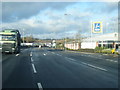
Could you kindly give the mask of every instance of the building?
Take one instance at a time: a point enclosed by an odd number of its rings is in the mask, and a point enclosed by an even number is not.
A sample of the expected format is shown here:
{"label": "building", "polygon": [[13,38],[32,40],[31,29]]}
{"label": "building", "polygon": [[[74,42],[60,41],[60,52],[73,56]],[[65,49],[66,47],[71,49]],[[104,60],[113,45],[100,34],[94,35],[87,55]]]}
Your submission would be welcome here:
{"label": "building", "polygon": [[80,49],[80,45],[79,42],[71,41],[72,42],[67,42],[65,43],[65,47],[69,49],[76,50]]}
{"label": "building", "polygon": [[95,49],[97,47],[103,47],[112,48],[116,48],[117,49],[119,45],[120,47],[120,37],[116,31],[115,33],[111,33],[100,35],[89,37],[82,40],[81,44],[81,48],[84,49]]}

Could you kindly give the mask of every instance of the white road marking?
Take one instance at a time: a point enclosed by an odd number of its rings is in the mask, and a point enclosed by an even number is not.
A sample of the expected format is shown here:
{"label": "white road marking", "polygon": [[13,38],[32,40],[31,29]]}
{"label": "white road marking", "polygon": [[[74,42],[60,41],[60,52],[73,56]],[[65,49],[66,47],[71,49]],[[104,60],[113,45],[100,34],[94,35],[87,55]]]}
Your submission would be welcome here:
{"label": "white road marking", "polygon": [[115,61],[113,62],[117,62],[119,61]]}
{"label": "white road marking", "polygon": [[83,56],[85,55],[80,55]]}
{"label": "white road marking", "polygon": [[[99,58],[97,59],[102,59],[103,61],[103,58]],[[96,58],[97,58],[97,57],[96,56]]]}
{"label": "white road marking", "polygon": [[51,53],[56,54],[54,52]]}
{"label": "white road marking", "polygon": [[61,56],[63,55],[57,54],[55,55]]}
{"label": "white road marking", "polygon": [[112,59],[107,59],[105,60],[110,61]]}
{"label": "white road marking", "polygon": [[30,56],[32,56],[32,52],[31,51]]}
{"label": "white road marking", "polygon": [[38,72],[36,70],[34,64],[32,64],[32,66],[35,74],[36,73]]}
{"label": "white road marking", "polygon": [[108,61],[114,62],[118,62],[119,61],[115,61],[110,59],[105,59]]}
{"label": "white road marking", "polygon": [[83,62],[80,63],[87,65],[87,63]]}
{"label": "white road marking", "polygon": [[[96,58],[104,60],[103,59],[105,58],[100,58],[89,55],[80,55],[83,56],[93,57]],[[117,62],[119,61],[115,61],[110,59],[104,59],[107,61],[113,62]],[[106,55],[105,53],[104,55]],[[101,54],[100,56],[102,56]]]}
{"label": "white road marking", "polygon": [[108,60],[112,62],[114,61],[112,60]]}
{"label": "white road marking", "polygon": [[89,64],[88,64],[84,62],[81,63],[88,66],[89,66],[93,68],[98,69],[104,71],[109,71],[103,68],[99,67]]}
{"label": "white road marking", "polygon": [[94,68],[99,69],[104,71],[108,71],[106,69],[99,67],[89,64],[87,65],[90,66]]}
{"label": "white road marking", "polygon": [[[84,62],[81,62],[81,63],[90,67],[104,71],[109,71],[103,68],[92,65]],[[72,61],[76,61],[76,60],[71,58],[65,57],[66,58]]]}
{"label": "white road marking", "polygon": [[66,58],[72,61],[76,61],[76,60],[71,58],[65,57]]}
{"label": "white road marking", "polygon": [[41,84],[42,83],[37,83],[39,90],[43,90],[43,88]]}
{"label": "white road marking", "polygon": [[19,54],[16,54],[16,56],[19,56]]}
{"label": "white road marking", "polygon": [[31,62],[33,62],[32,56],[31,58]]}
{"label": "white road marking", "polygon": [[43,55],[46,56],[45,52]]}

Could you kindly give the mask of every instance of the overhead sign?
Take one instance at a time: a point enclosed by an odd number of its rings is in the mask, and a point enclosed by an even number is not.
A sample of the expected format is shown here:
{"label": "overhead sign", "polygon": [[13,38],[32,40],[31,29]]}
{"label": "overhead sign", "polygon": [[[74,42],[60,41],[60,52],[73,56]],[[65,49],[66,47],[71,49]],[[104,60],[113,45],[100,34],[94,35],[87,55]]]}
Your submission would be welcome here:
{"label": "overhead sign", "polygon": [[101,33],[102,31],[102,22],[93,22],[92,25],[92,32],[95,33]]}

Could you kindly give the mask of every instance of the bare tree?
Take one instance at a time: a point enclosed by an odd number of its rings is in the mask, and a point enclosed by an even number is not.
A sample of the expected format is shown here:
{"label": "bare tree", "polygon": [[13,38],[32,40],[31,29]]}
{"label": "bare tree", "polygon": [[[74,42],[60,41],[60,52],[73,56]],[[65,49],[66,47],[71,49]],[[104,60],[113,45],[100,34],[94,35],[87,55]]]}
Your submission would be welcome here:
{"label": "bare tree", "polygon": [[81,30],[80,30],[76,33],[75,38],[75,43],[78,43],[79,45],[79,49],[81,46],[82,39]]}
{"label": "bare tree", "polygon": [[80,30],[76,33],[75,37],[75,41],[80,43],[81,41],[82,43],[82,39],[81,30]]}

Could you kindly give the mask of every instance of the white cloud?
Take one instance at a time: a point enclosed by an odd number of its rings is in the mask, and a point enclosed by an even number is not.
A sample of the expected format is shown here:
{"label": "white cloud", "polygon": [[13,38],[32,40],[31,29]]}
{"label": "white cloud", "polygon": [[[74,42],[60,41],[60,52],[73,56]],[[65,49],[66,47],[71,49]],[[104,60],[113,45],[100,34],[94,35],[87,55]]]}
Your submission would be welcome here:
{"label": "white cloud", "polygon": [[[86,35],[89,35],[91,29],[91,25],[90,20],[100,20],[104,22],[110,22],[111,27],[113,22],[113,24],[114,24],[113,20],[110,18],[116,17],[117,19],[117,15],[113,15],[109,14],[109,18],[108,15],[107,17],[108,13],[103,14],[105,15],[100,14],[102,15],[94,14],[96,13],[88,10],[86,9],[90,7],[88,6],[84,8],[79,6],[80,3],[78,3],[65,8],[66,9],[61,10],[51,9],[53,8],[48,8],[42,11],[35,15],[28,18],[19,19],[19,21],[15,22],[7,23],[3,23],[3,29],[8,28],[17,28],[22,32],[23,32],[23,28],[26,35],[31,35],[31,34],[36,37],[43,38],[59,38],[68,37],[72,37],[80,30],[82,30],[82,33]],[[109,7],[115,7],[114,6],[114,5],[112,6],[109,4],[107,8],[109,9]],[[66,13],[69,15],[64,15]],[[105,26],[104,24],[104,28],[105,30]],[[116,27],[115,25],[114,27]]]}

